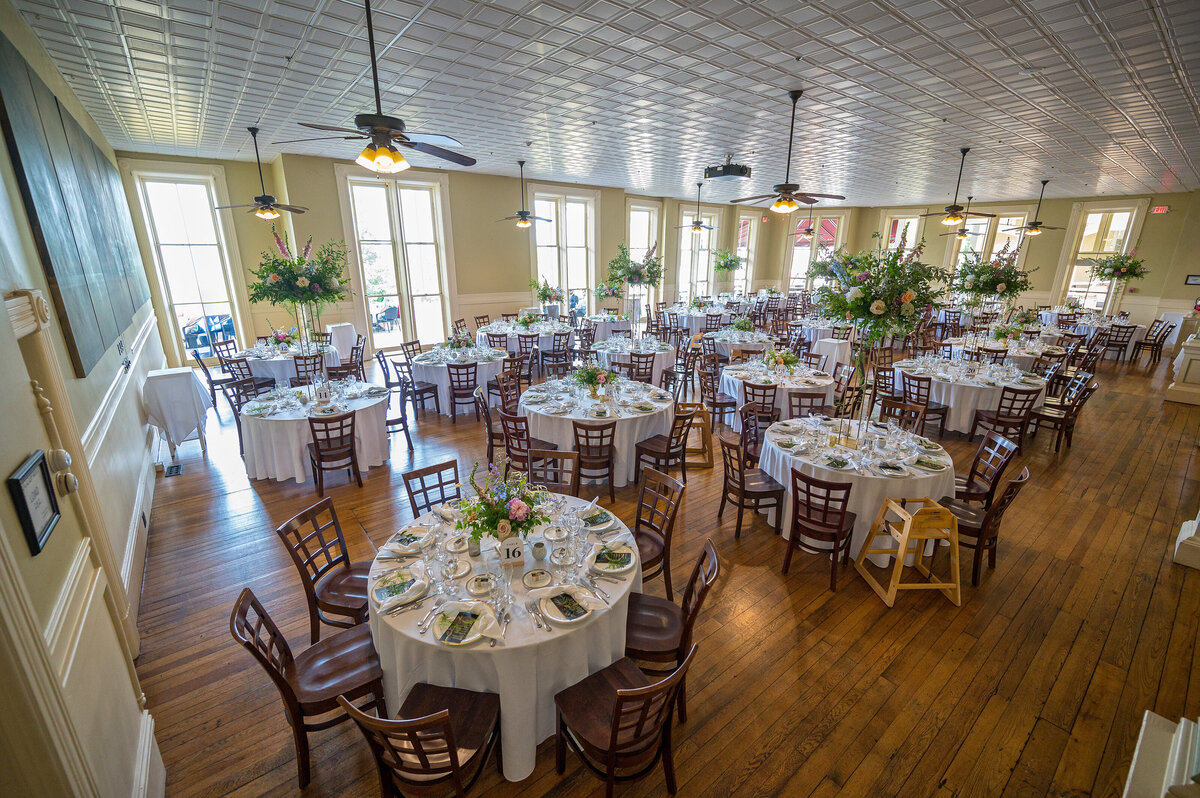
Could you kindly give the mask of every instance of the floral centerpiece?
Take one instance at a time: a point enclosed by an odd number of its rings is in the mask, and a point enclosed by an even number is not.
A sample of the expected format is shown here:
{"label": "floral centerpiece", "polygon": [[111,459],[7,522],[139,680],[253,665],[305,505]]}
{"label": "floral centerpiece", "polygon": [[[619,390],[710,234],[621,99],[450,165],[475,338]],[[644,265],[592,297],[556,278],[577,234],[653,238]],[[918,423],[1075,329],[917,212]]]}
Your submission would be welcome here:
{"label": "floral centerpiece", "polygon": [[622,283],[637,286],[658,287],[663,275],[662,257],[656,255],[657,242],[651,246],[640,262],[633,261],[626,244],[618,244],[618,255],[609,262],[608,267],[609,284],[614,285]]}
{"label": "floral centerpiece", "polygon": [[1016,264],[1019,254],[1019,248],[1010,250],[1008,243],[990,259],[985,261],[979,253],[969,250],[955,273],[954,288],[971,296],[976,304],[985,296],[997,296],[1007,305],[1011,305],[1022,293],[1032,289],[1032,283],[1029,278],[1030,271],[1021,270]]}
{"label": "floral centerpiece", "polygon": [[476,493],[475,497],[465,502],[461,517],[456,524],[457,529],[466,530],[473,541],[479,542],[484,535],[492,535],[501,541],[516,534],[524,538],[539,525],[549,520],[549,516],[537,508],[545,502],[548,493],[529,485],[524,474],[514,470],[506,480],[494,465],[489,465],[484,483],[480,486],[475,479],[480,464],[476,463],[467,480]]}
{"label": "floral centerpiece", "polygon": [[470,348],[475,346],[475,342],[471,337],[469,333],[461,331],[456,331],[442,344],[442,348],[452,350],[458,350]]}
{"label": "floral centerpiece", "polygon": [[790,373],[799,363],[799,358],[795,353],[788,350],[778,351],[772,349],[768,349],[763,353],[762,360],[765,366],[769,369],[776,369],[781,368],[785,369]]}
{"label": "floral centerpiece", "polygon": [[768,296],[774,297],[775,296],[780,296],[782,292],[777,287],[769,286],[766,288]]}
{"label": "floral centerpiece", "polygon": [[1144,266],[1144,260],[1136,257],[1136,248],[1127,254],[1120,254],[1112,255],[1106,258],[1093,260],[1092,275],[1094,280],[1120,280],[1124,281],[1144,279],[1150,270]]}
{"label": "floral centerpiece", "polygon": [[689,308],[700,310],[704,310],[709,304],[704,298],[697,297],[690,300],[689,304]]}
{"label": "floral centerpiece", "polygon": [[753,320],[748,317],[740,317],[733,320],[730,325],[730,329],[742,332],[752,332],[754,328]]}
{"label": "floral centerpiece", "polygon": [[1067,308],[1071,311],[1077,311],[1081,309],[1083,304],[1081,299],[1075,296],[1067,296],[1063,302],[1063,306]]}
{"label": "floral centerpiece", "polygon": [[321,312],[324,307],[344,300],[348,292],[349,279],[343,276],[347,262],[347,249],[343,242],[327,242],[321,245],[314,254],[311,236],[299,254],[293,254],[286,236],[281,237],[272,226],[276,252],[263,252],[259,266],[251,271],[255,279],[249,288],[250,302],[263,302],[288,308],[292,315],[300,342],[307,345],[313,338],[313,333],[321,328]]}
{"label": "floral centerpiece", "polygon": [[[289,329],[281,327],[277,328],[271,325],[270,339],[276,346],[289,346],[295,343],[298,333],[297,327],[293,326]],[[270,325],[269,318],[267,323]]]}
{"label": "floral centerpiece", "polygon": [[530,326],[540,320],[540,316],[530,313],[525,313],[518,316],[515,322],[518,325],[528,330]]}
{"label": "floral centerpiece", "polygon": [[563,291],[558,287],[554,287],[550,286],[547,280],[544,279],[540,284],[536,280],[529,282],[539,302],[544,305],[554,303],[559,303],[563,301],[564,297]]}
{"label": "floral centerpiece", "polygon": [[590,398],[598,398],[598,392],[601,387],[610,386],[617,382],[618,377],[615,373],[596,365],[589,365],[575,370],[572,376],[573,380],[579,385],[588,388]]}
{"label": "floral centerpiece", "polygon": [[713,270],[717,272],[732,272],[740,268],[743,259],[728,250],[722,249],[717,249],[714,254]]}
{"label": "floral centerpiece", "polygon": [[1042,323],[1039,312],[1035,309],[1021,309],[1014,314],[1009,320],[1009,324],[1023,328],[1029,326],[1041,326]]}
{"label": "floral centerpiece", "polygon": [[1001,341],[1005,341],[1019,339],[1023,329],[1021,325],[1013,323],[1007,324],[999,324],[994,327],[992,334],[992,338]]}
{"label": "floral centerpiece", "polygon": [[619,300],[623,298],[624,294],[622,286],[616,282],[610,283],[602,282],[597,285],[595,292],[597,299],[601,301],[608,299],[612,299]]}

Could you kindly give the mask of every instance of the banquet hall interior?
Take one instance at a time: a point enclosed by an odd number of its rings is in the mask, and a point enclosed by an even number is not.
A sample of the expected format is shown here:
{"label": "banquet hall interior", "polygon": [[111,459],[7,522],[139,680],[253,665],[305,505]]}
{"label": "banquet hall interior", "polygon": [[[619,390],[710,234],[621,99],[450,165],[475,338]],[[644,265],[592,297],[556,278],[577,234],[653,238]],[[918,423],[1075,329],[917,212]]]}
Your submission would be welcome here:
{"label": "banquet hall interior", "polygon": [[0,794],[17,796],[714,795],[1200,795],[1200,662],[1200,3],[1176,0],[0,0],[0,294],[0,396],[7,495],[0,505]]}

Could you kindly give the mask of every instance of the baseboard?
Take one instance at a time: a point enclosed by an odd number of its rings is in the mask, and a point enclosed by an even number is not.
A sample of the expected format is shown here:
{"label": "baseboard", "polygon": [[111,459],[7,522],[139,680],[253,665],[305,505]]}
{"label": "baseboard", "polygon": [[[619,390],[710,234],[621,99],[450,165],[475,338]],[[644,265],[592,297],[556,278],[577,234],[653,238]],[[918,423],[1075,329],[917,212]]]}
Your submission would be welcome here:
{"label": "baseboard", "polygon": [[158,798],[165,795],[165,767],[154,734],[155,726],[153,716],[144,709],[141,714],[133,794],[134,798]]}
{"label": "baseboard", "polygon": [[121,564],[121,584],[127,595],[133,617],[138,615],[148,536],[148,525],[155,487],[157,483],[154,465],[154,456],[160,445],[158,428],[149,427],[148,442],[144,450],[137,490],[130,519],[126,545]]}

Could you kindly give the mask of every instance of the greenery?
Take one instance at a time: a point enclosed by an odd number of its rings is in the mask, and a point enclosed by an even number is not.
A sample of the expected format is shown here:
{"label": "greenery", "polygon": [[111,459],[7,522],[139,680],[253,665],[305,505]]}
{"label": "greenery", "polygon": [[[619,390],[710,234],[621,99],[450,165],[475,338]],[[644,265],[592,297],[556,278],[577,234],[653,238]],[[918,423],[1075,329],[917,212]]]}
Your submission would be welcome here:
{"label": "greenery", "polygon": [[663,276],[662,257],[655,255],[657,243],[650,247],[642,261],[636,262],[632,260],[627,246],[623,243],[618,245],[618,255],[608,263],[608,282],[610,286],[625,283],[632,285],[643,285],[653,288],[659,285]]}
{"label": "greenery", "polygon": [[602,282],[597,285],[595,293],[599,300],[612,299],[619,300],[623,298],[623,290],[619,282],[608,283]]}
{"label": "greenery", "polygon": [[530,313],[525,313],[517,317],[515,324],[527,329],[533,324],[540,321],[540,316]]}
{"label": "greenery", "polygon": [[443,343],[442,347],[446,349],[455,350],[470,348],[475,346],[475,342],[467,332],[455,332]]}
{"label": "greenery", "polygon": [[748,317],[740,317],[733,320],[730,326],[731,329],[743,332],[752,332],[754,328],[753,320]]}
{"label": "greenery", "polygon": [[248,289],[251,303],[266,302],[272,305],[288,307],[302,339],[320,328],[320,315],[323,307],[344,300],[348,293],[349,279],[343,276],[347,263],[347,250],[344,242],[327,242],[321,245],[313,256],[311,236],[299,254],[292,253],[286,235],[282,237],[272,228],[276,251],[263,253],[259,266],[251,270],[254,280]]}
{"label": "greenery", "polygon": [[1131,280],[1144,279],[1150,270],[1144,266],[1144,260],[1136,258],[1136,248],[1129,253],[1113,255],[1099,260],[1094,260],[1091,272],[1094,279],[1099,280]]}
{"label": "greenery", "polygon": [[575,370],[572,377],[576,383],[593,391],[601,387],[614,384],[619,379],[615,373],[595,365],[589,365]]}
{"label": "greenery", "polygon": [[714,254],[714,259],[713,270],[719,272],[732,272],[737,270],[742,265],[742,258],[725,249],[717,249]]}
{"label": "greenery", "polygon": [[535,280],[531,281],[530,285],[534,290],[536,296],[539,302],[543,304],[562,302],[564,298],[561,288],[550,286],[547,280],[543,279],[541,283]]}
{"label": "greenery", "polygon": [[482,486],[477,483],[476,476],[479,466],[476,462],[467,481],[476,492],[475,497],[467,501],[462,511],[462,517],[456,524],[456,528],[466,530],[476,543],[486,534],[503,540],[514,535],[526,536],[539,525],[549,520],[549,516],[537,507],[544,504],[548,494],[529,485],[524,474],[514,470],[506,480],[494,465],[488,466],[486,479]]}
{"label": "greenery", "polygon": [[1010,318],[1009,323],[1020,327],[1033,326],[1041,326],[1041,321],[1039,312],[1035,309],[1021,309]]}
{"label": "greenery", "polygon": [[997,340],[1018,339],[1023,331],[1023,326],[1015,323],[997,325],[993,330],[992,337]]}
{"label": "greenery", "polygon": [[709,305],[708,301],[699,297],[692,298],[689,303],[689,307],[699,310],[703,310]]}
{"label": "greenery", "polygon": [[763,353],[762,359],[765,366],[770,369],[782,367],[790,371],[798,365],[799,359],[796,354],[788,350],[778,352],[773,349],[769,349]]}
{"label": "greenery", "polygon": [[1020,248],[1011,250],[1006,244],[991,260],[984,261],[979,253],[968,250],[962,263],[958,268],[955,275],[955,289],[976,296],[997,296],[1006,301],[1013,301],[1022,293],[1032,289],[1032,283],[1029,278],[1030,271],[1023,271],[1016,266]]}

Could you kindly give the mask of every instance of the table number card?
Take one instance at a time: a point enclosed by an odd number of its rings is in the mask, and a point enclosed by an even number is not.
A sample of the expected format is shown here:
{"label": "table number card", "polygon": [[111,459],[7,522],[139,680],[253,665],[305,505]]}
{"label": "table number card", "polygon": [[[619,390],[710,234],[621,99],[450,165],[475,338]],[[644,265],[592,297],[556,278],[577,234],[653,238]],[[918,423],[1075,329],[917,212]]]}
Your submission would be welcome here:
{"label": "table number card", "polygon": [[514,535],[499,542],[498,547],[498,552],[501,564],[506,565],[524,565],[524,542],[521,537]]}

